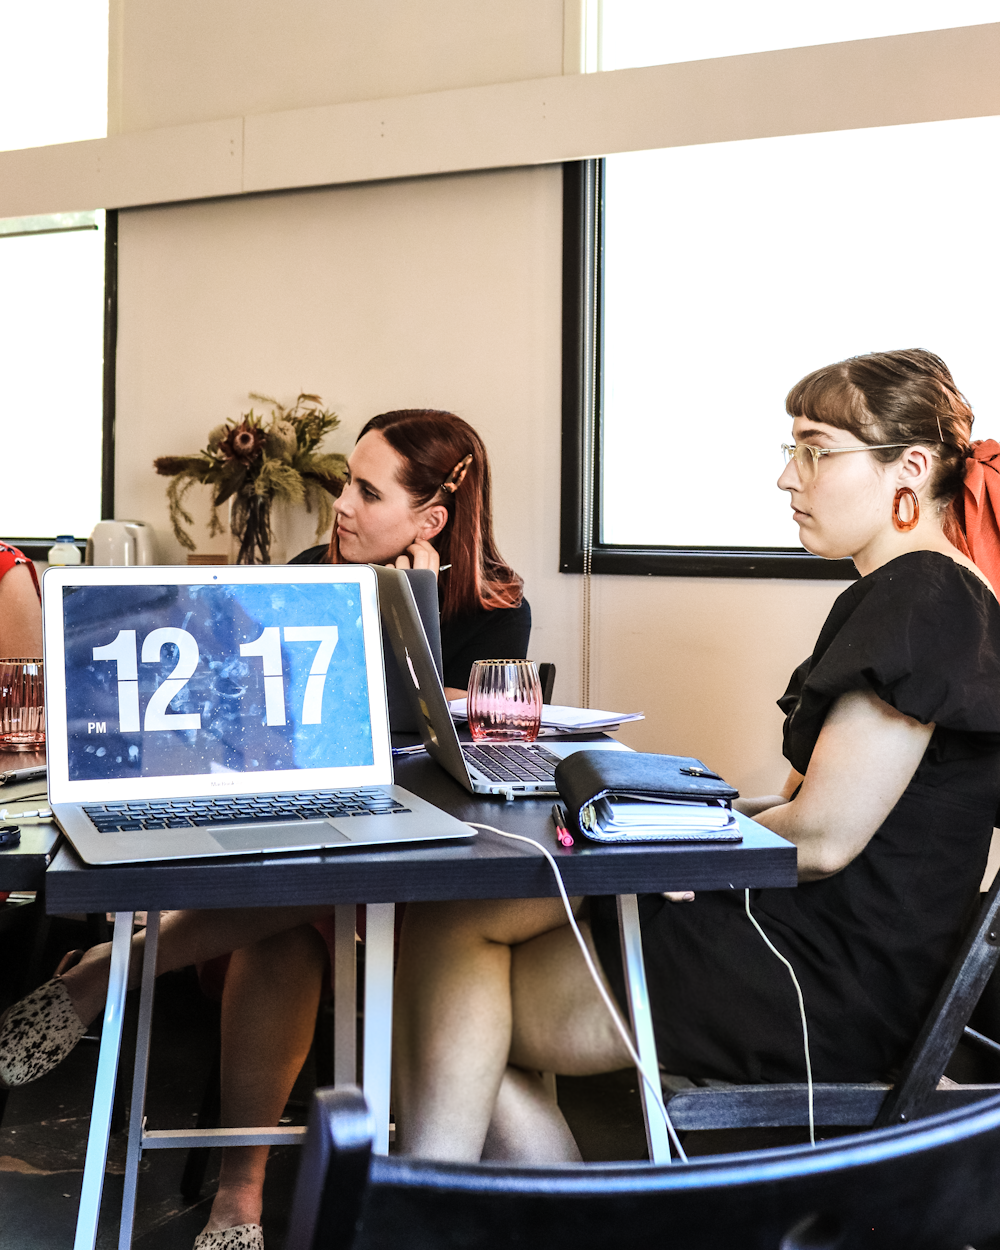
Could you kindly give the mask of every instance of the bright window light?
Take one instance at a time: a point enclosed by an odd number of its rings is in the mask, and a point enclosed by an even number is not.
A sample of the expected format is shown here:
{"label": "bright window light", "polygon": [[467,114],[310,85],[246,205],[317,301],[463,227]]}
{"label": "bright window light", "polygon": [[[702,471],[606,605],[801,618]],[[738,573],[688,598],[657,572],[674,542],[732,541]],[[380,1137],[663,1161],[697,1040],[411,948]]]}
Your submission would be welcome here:
{"label": "bright window light", "polygon": [[[85,536],[101,516],[101,479],[105,234],[103,210],[0,220],[0,420],[4,433],[5,485],[0,497],[0,535],[7,537],[51,537],[61,532]],[[4,55],[0,87],[0,151],[96,138],[107,134],[108,0],[47,0],[44,5],[0,0]]]}
{"label": "bright window light", "polygon": [[1000,437],[1000,376],[995,365],[1000,331],[1000,245],[996,223],[1000,118],[992,117],[704,145],[613,156],[606,163],[602,541],[613,544],[694,547],[798,547],[786,497],[773,486],[781,468],[779,445],[790,436],[783,398],[797,380],[816,367],[859,353],[921,346],[942,355],[977,414],[977,437]]}
{"label": "bright window light", "polygon": [[999,0],[839,0],[837,4],[782,0],[699,0],[603,0],[601,65],[604,70],[714,58],[762,51],[853,40],[1000,21]]}
{"label": "bright window light", "polygon": [[4,434],[4,488],[0,495],[0,536],[35,537],[67,533],[85,537],[101,517],[101,454],[103,351],[104,213],[88,214],[92,227],[46,234],[0,234],[0,422]]}
{"label": "bright window light", "polygon": [[0,0],[0,22],[3,32],[3,71],[0,75],[0,151],[102,137],[107,134],[108,26],[108,0],[47,0],[43,3],[26,3],[22,0]]}

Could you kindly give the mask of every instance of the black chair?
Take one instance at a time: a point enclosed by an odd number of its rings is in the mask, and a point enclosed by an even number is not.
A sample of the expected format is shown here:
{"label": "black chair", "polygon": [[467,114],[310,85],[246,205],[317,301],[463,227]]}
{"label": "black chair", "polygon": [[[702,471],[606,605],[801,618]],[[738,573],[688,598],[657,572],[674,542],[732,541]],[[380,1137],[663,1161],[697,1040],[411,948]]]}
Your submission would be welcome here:
{"label": "black chair", "polygon": [[286,1250],[376,1250],[404,1246],[409,1250],[500,1250],[615,1250],[624,1244],[682,1250],[862,1250],[991,1250],[1000,1228],[1000,1097],[920,1122],[820,1144],[702,1159],[683,1165],[616,1164],[514,1169],[498,1165],[456,1165],[371,1155],[372,1125],[362,1094],[351,1086],[316,1093],[296,1188]]}
{"label": "black chair", "polygon": [[[983,899],[980,910],[895,1084],[815,1084],[815,1121],[818,1126],[881,1127],[909,1122],[926,1115],[973,1103],[1000,1091],[1000,1084],[959,1084],[944,1077],[945,1070],[962,1040],[994,1056],[1000,1056],[1000,1045],[967,1025],[1000,956],[1000,873]],[[685,1089],[671,1096],[667,1107],[677,1130],[734,1129],[802,1126],[808,1124],[806,1084],[772,1084]]]}
{"label": "black chair", "polygon": [[544,704],[551,704],[556,670],[555,664],[550,662],[542,662],[537,665],[542,693],[542,700]]}

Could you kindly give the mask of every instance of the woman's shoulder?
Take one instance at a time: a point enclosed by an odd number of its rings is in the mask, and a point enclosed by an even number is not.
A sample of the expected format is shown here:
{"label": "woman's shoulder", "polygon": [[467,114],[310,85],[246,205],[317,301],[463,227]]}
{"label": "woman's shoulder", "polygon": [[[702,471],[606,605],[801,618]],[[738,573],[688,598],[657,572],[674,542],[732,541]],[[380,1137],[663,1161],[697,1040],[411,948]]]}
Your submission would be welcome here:
{"label": "woman's shoulder", "polygon": [[0,542],[0,580],[16,565],[24,565],[29,566],[33,579],[37,580],[32,562],[21,550],[10,544]]}
{"label": "woman's shoulder", "polygon": [[900,555],[852,584],[835,602],[821,636],[830,635],[828,641],[856,617],[863,619],[866,632],[890,633],[904,621],[915,623],[923,622],[936,629],[950,621],[960,623],[965,620],[986,631],[1000,631],[1000,606],[990,586],[971,569],[940,551],[921,550]]}
{"label": "woman's shoulder", "polygon": [[329,543],[324,543],[309,548],[301,552],[288,561],[289,564],[313,564],[326,563],[329,547]]}
{"label": "woman's shoulder", "polygon": [[835,602],[809,663],[797,672],[796,701],[821,705],[852,689],[869,689],[898,710],[925,723],[933,721],[961,730],[1000,730],[1000,603],[976,574],[940,551],[915,551],[896,558],[850,586]]}

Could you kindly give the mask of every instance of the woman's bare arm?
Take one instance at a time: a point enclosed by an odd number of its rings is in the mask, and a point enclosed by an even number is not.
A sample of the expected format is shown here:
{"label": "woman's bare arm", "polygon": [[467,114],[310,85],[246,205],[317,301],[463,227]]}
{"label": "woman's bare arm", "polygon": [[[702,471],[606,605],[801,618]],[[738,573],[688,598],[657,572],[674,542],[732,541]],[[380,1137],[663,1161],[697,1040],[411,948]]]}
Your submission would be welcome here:
{"label": "woman's bare arm", "polygon": [[780,793],[776,794],[751,797],[743,797],[733,801],[734,809],[744,815],[755,818],[763,812],[788,802],[803,779],[802,775],[792,768]]}
{"label": "woman's bare arm", "polygon": [[29,569],[23,564],[12,567],[0,581],[0,656],[24,658],[42,657],[42,629],[40,604]]}
{"label": "woman's bare arm", "polygon": [[862,851],[901,796],[920,763],[934,729],[934,723],[925,725],[896,711],[871,692],[856,691],[841,696],[828,713],[797,797],[756,816],[758,822],[787,838],[798,846],[798,873],[800,881],[820,880],[841,871]]}

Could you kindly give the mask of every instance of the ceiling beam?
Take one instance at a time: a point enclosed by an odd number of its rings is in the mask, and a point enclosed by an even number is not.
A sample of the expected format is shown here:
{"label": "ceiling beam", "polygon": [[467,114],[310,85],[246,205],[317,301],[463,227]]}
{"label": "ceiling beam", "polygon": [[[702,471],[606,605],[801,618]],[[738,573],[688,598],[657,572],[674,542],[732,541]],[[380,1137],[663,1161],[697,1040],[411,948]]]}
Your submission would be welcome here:
{"label": "ceiling beam", "polygon": [[626,151],[1000,114],[1000,23],[604,73],[573,75],[259,115],[118,135],[103,139],[0,153],[0,217],[135,206],[298,188],[557,162]]}

